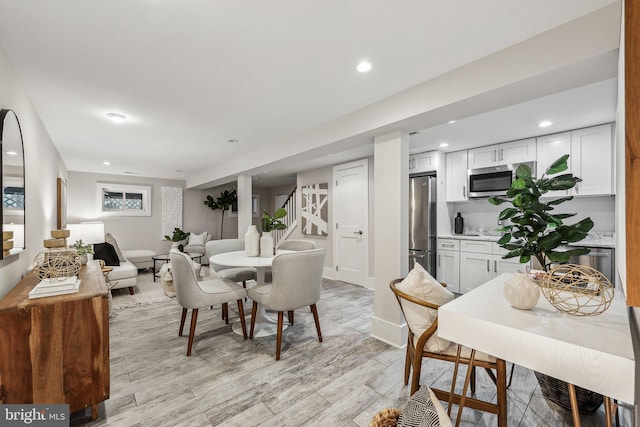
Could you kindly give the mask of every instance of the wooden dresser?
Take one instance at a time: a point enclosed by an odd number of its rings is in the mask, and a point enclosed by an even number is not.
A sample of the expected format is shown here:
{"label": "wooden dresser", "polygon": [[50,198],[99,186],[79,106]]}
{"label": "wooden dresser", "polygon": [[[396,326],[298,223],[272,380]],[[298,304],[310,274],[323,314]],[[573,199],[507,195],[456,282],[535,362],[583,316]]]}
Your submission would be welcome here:
{"label": "wooden dresser", "polygon": [[33,403],[40,404],[69,404],[70,413],[92,406],[92,420],[98,416],[98,403],[108,398],[110,389],[108,295],[104,277],[97,261],[91,261],[80,270],[81,283],[78,293],[29,300],[28,293],[39,281],[35,275],[28,273],[0,302],[0,403],[9,404]]}

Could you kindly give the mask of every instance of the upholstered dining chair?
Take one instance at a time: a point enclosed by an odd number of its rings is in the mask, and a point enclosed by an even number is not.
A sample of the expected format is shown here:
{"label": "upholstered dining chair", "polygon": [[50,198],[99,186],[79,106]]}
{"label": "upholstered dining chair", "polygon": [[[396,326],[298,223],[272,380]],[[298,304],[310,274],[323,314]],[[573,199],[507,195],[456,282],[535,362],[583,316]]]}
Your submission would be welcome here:
{"label": "upholstered dining chair", "polygon": [[302,307],[309,306],[313,315],[319,342],[323,342],[316,304],[321,295],[322,281],[322,275],[324,266],[325,252],[324,248],[277,255],[273,259],[272,267],[273,280],[270,284],[260,285],[249,289],[248,294],[253,301],[250,334],[251,339],[253,335],[258,305],[259,304],[278,313],[276,344],[276,360],[280,359],[283,330],[283,314],[287,311],[290,326],[294,324],[294,310]]}
{"label": "upholstered dining chair", "polygon": [[[257,279],[257,273],[255,268],[247,267],[229,267],[210,263],[209,266],[212,274],[236,282],[242,283],[243,287],[247,288],[247,281]],[[208,261],[211,256],[226,252],[243,251],[245,247],[244,239],[221,239],[208,241],[205,245],[205,256]],[[228,311],[228,306],[224,304],[222,312],[222,317],[228,324],[229,320]]]}
{"label": "upholstered dining chair", "polygon": [[[437,312],[440,305],[408,294],[397,287],[404,280],[401,278],[393,280],[390,284],[391,291],[395,294],[408,326],[408,342],[405,360],[404,381],[406,386],[412,369],[411,394],[415,393],[420,387],[420,379],[423,357],[456,363],[451,389],[447,391],[431,388],[439,400],[449,401],[449,412],[452,403],[476,409],[496,414],[498,418],[498,426],[502,427],[507,425],[506,365],[504,360],[452,343],[446,342],[443,349],[439,350],[426,343],[431,339],[438,339],[437,334],[438,323]],[[492,403],[465,396],[468,381],[471,380],[471,392],[475,392],[475,367],[483,368],[497,387],[497,404]],[[421,333],[415,333],[411,324],[416,322],[409,319],[422,309],[431,311],[425,316],[433,316],[429,326]],[[457,373],[457,359],[460,364],[472,365],[465,381],[464,391],[462,395],[455,393],[455,377]],[[463,411],[460,407],[459,414]]]}
{"label": "upholstered dining chair", "polygon": [[[278,249],[294,251],[302,251],[307,250],[316,249],[316,245],[315,241],[311,240],[301,239],[288,239],[283,241],[278,245]],[[270,269],[265,272],[265,282],[272,282],[272,270]]]}
{"label": "upholstered dining chair", "polygon": [[200,308],[237,301],[244,339],[247,339],[246,325],[245,323],[242,299],[247,296],[247,290],[231,280],[219,278],[198,281],[189,255],[181,252],[173,248],[170,253],[170,259],[177,301],[183,307],[179,331],[179,336],[182,336],[184,326],[188,309],[192,310],[187,352],[187,356],[191,355],[198,313]]}

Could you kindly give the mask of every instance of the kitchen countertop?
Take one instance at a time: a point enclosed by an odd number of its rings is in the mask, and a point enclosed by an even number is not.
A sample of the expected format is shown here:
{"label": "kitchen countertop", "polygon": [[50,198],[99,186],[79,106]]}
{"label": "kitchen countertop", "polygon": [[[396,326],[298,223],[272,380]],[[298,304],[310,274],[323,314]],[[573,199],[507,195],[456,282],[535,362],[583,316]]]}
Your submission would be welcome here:
{"label": "kitchen countertop", "polygon": [[[592,232],[583,240],[568,246],[579,246],[599,248],[615,248],[615,236],[613,232]],[[449,235],[438,235],[437,238],[464,240],[473,240],[497,242],[501,236],[497,235],[462,234],[451,234]]]}

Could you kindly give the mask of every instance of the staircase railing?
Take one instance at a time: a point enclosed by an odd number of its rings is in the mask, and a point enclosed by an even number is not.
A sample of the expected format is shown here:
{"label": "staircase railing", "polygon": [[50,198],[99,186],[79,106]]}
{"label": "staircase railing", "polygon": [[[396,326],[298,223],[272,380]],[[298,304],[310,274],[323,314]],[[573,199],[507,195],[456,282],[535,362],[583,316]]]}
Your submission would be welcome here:
{"label": "staircase railing", "polygon": [[282,238],[290,232],[297,224],[297,186],[290,194],[286,201],[284,202],[282,206],[276,207],[277,208],[281,207],[285,209],[288,214],[280,220],[286,225],[287,225],[287,229],[283,230],[274,230],[272,234],[274,239],[274,243],[276,247],[277,247]]}

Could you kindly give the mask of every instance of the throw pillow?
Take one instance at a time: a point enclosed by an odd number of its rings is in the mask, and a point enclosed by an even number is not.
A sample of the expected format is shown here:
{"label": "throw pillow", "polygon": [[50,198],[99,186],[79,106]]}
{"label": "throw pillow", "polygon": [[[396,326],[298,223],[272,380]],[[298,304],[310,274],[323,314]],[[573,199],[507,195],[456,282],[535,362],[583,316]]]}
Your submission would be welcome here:
{"label": "throw pillow", "polygon": [[104,261],[106,266],[119,266],[120,262],[117,254],[113,245],[106,243],[94,244],[94,259],[100,259]]}
{"label": "throw pillow", "polygon": [[197,245],[198,246],[204,246],[207,238],[207,232],[205,231],[204,233],[198,234],[191,233],[189,236],[187,246]]}
{"label": "throw pillow", "polygon": [[[409,273],[402,282],[397,285],[397,288],[403,292],[418,299],[437,305],[442,305],[454,299],[454,295],[444,287],[425,270],[420,264],[416,263],[414,268]],[[407,323],[414,334],[418,337],[422,335],[431,325],[437,317],[437,310],[419,305],[406,300],[401,300],[403,310]],[[437,330],[427,341],[425,347],[427,351],[434,352],[443,352],[449,347],[450,341],[438,337]]]}
{"label": "throw pillow", "polygon": [[422,427],[451,426],[451,422],[446,412],[431,389],[426,386],[421,386],[419,390],[411,396],[398,421],[397,426],[418,426]]}
{"label": "throw pillow", "polygon": [[105,236],[105,242],[111,244],[114,248],[117,254],[119,261],[122,262],[126,261],[126,259],[122,253],[115,238],[110,234],[112,233],[107,233]]}

